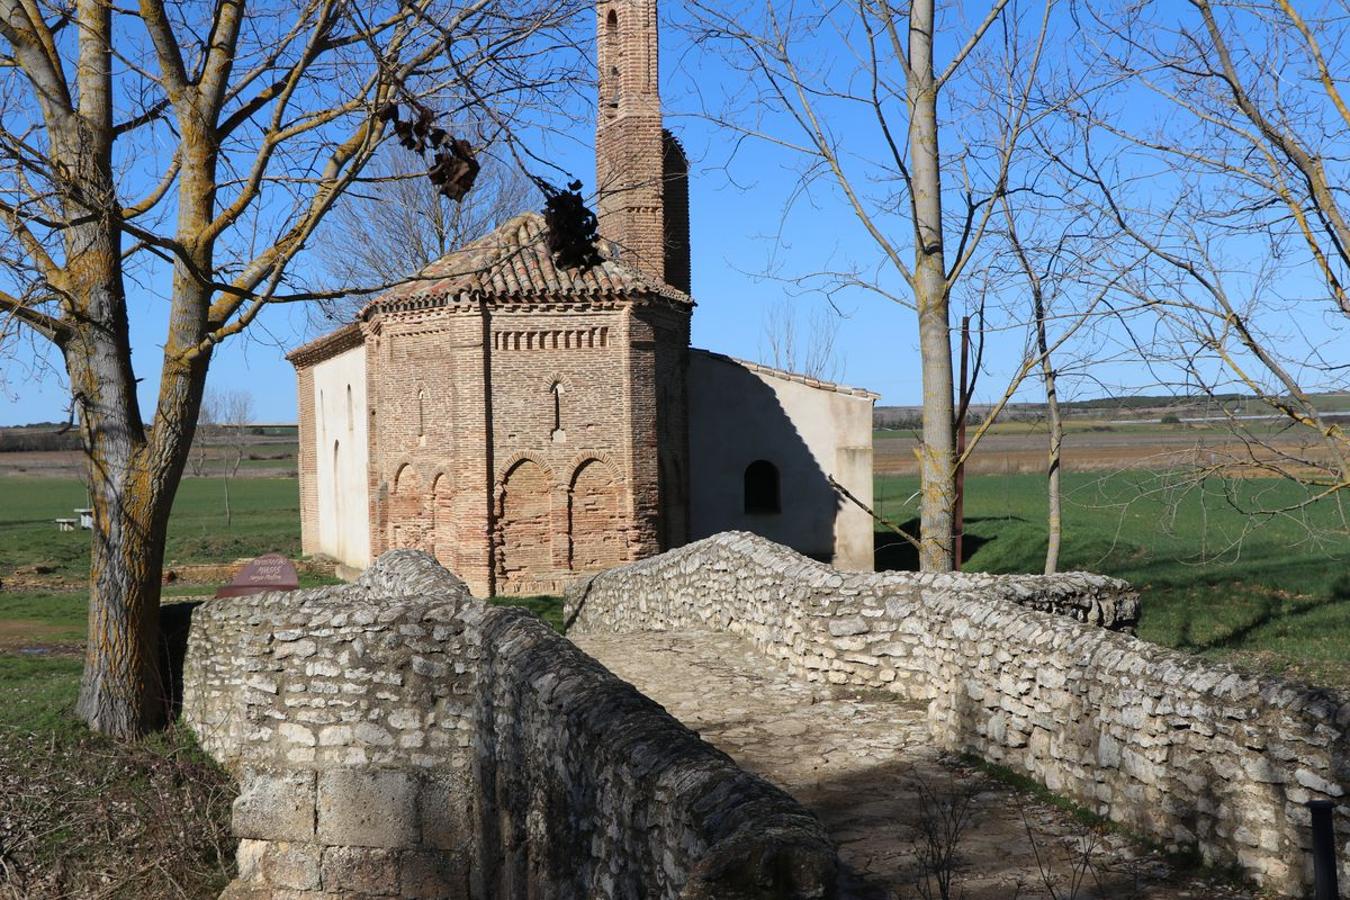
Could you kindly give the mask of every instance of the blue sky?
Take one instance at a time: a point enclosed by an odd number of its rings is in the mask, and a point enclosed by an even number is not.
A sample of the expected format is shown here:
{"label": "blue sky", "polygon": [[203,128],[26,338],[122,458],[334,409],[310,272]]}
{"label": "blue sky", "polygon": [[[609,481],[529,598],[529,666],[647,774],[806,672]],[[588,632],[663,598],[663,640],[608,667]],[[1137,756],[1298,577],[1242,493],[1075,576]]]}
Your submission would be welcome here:
{"label": "blue sky", "polygon": [[[764,147],[745,146],[731,171],[738,183],[733,184],[724,168],[730,138],[696,116],[695,84],[738,77],[707,55],[691,55],[683,30],[667,26],[662,33],[662,73],[668,126],[683,139],[692,161],[691,190],[694,295],[699,305],[693,320],[694,345],[754,360],[765,352],[764,327],[769,308],[786,297],[783,285],[760,277],[785,250],[777,236],[785,197],[794,179],[791,159],[778,159]],[[916,403],[919,395],[919,373],[913,313],[872,297],[840,302],[838,379],[880,392],[884,403]],[[279,305],[265,312],[245,335],[229,339],[214,354],[207,386],[250,391],[259,421],[295,421],[295,376],[283,353],[314,335],[305,310]],[[64,419],[69,401],[59,359],[49,353],[46,366],[34,366],[29,358],[3,360],[6,375],[0,382],[0,425]],[[155,285],[129,285],[134,366],[140,378],[143,413],[148,416],[153,408],[167,308]],[[547,139],[548,155],[594,190],[593,109],[577,109],[563,132]],[[823,207],[783,235],[789,246],[838,247],[856,227],[843,210]],[[821,299],[800,296],[790,301],[804,320]]]}
{"label": "blue sky", "polygon": [[[743,88],[743,76],[714,55],[692,46],[681,21],[667,22],[662,35],[662,80],[668,126],[682,139],[690,156],[694,295],[699,305],[693,320],[694,345],[749,359],[764,358],[766,321],[772,307],[785,302],[803,325],[825,302],[821,296],[791,291],[780,281],[763,277],[765,272],[800,273],[848,263],[873,264],[878,255],[836,192],[820,183],[784,217],[784,206],[798,181],[800,158],[761,142],[734,143],[734,136],[699,115],[701,108]],[[915,315],[911,310],[875,295],[854,290],[833,298],[841,316],[836,344],[838,380],[879,392],[883,404],[918,404],[921,395]],[[230,339],[215,354],[207,385],[250,392],[257,421],[294,422],[296,405],[294,372],[283,356],[286,351],[314,335],[309,314],[297,306],[270,308],[243,336]],[[43,368],[21,354],[19,359],[5,359],[0,388],[0,425],[65,418],[68,402],[58,360]],[[160,295],[161,272],[138,285],[129,284],[134,357],[145,415],[152,411],[167,305]],[[593,109],[577,105],[557,134],[537,138],[542,152],[593,189]],[[1133,365],[1102,362],[1094,371],[1095,381],[1063,385],[1069,395],[1095,396],[1149,383],[1152,376]],[[1007,370],[1022,356],[1023,332],[1011,331],[992,338],[987,358],[989,370],[977,399],[991,399],[1001,392]],[[1040,399],[1034,382],[1021,395],[1029,400]],[[981,106],[978,96],[967,93],[967,110]],[[683,16],[674,3],[665,5],[665,16]],[[844,117],[836,123],[840,128],[864,127]],[[961,296],[954,301],[953,326],[959,321]],[[959,21],[951,33],[962,33],[968,25]],[[943,137],[949,144],[961,136],[950,132]],[[891,224],[906,227],[899,216]]]}

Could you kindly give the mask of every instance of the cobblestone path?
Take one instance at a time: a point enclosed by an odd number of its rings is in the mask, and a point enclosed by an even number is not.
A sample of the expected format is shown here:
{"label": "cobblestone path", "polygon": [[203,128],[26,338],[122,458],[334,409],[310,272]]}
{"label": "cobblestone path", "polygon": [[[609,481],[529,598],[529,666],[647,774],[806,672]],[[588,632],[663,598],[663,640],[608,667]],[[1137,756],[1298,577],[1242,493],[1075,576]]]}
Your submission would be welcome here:
{"label": "cobblestone path", "polygon": [[1208,898],[1248,896],[1223,885],[1177,876],[1158,854],[1146,852],[1118,835],[1095,833],[1057,808],[993,780],[954,759],[943,759],[928,742],[924,706],[877,695],[851,695],[797,681],[739,637],[708,632],[670,632],[569,635],[575,643],[749,770],[784,788],[820,816],[850,870],[844,895],[868,900],[939,897],[937,886],[921,861],[925,823],[940,830],[952,817],[950,809],[968,801],[969,822],[957,846],[956,887],[951,896],[977,900],[1099,898]]}

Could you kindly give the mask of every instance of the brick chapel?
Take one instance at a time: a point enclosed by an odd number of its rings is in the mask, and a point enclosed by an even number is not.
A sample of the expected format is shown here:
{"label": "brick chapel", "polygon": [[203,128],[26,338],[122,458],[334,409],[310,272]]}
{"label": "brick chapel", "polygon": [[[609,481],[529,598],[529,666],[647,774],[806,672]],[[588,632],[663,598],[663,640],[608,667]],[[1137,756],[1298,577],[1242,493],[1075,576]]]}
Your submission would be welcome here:
{"label": "brick chapel", "polygon": [[546,245],[544,216],[529,211],[433,263],[365,306],[353,322],[288,354],[298,373],[300,497],[304,553],[323,553],[358,569],[389,548],[410,547],[428,550],[480,595],[555,592],[570,578],[642,558],[729,528],[753,531],[845,569],[872,568],[872,523],[866,512],[843,500],[831,480],[870,505],[873,394],[691,348],[691,246],[688,165],[680,143],[663,125],[659,90],[657,0],[601,0],[597,3],[599,83],[596,168],[602,263],[584,271],[557,266]]}

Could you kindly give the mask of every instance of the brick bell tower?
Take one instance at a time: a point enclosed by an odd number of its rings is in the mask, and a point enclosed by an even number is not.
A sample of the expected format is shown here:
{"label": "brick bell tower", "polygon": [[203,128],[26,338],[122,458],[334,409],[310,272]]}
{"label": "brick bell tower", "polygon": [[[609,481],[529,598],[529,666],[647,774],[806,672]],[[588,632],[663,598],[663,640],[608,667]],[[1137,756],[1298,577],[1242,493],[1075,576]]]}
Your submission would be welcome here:
{"label": "brick bell tower", "polygon": [[682,291],[690,293],[690,239],[687,159],[678,141],[663,128],[659,86],[659,26],[656,0],[597,0],[597,56],[599,67],[599,95],[596,144],[599,231],[602,237],[616,244],[620,259]]}

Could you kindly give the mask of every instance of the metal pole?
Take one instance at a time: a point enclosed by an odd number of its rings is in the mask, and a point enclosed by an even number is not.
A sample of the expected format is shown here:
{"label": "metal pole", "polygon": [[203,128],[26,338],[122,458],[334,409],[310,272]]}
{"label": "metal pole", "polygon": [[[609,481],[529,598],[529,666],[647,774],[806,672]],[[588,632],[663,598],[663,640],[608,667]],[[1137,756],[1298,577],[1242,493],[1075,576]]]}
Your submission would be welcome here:
{"label": "metal pole", "polygon": [[1314,870],[1315,900],[1339,900],[1338,878],[1333,815],[1336,803],[1329,800],[1311,800],[1306,803],[1311,813],[1313,866]]}
{"label": "metal pole", "polygon": [[960,461],[965,452],[966,442],[966,425],[968,409],[968,400],[969,316],[964,316],[961,326],[960,380],[958,418],[957,455],[958,460],[955,475],[955,504],[953,521],[954,541],[954,569],[958,571],[962,570],[964,525],[964,462]]}

